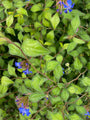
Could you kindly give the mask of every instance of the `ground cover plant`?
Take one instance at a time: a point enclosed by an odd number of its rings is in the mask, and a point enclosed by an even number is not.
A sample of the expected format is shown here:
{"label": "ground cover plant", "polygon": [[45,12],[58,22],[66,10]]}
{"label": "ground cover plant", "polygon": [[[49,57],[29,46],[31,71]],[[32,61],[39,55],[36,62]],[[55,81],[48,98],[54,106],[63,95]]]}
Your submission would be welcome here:
{"label": "ground cover plant", "polygon": [[88,0],[41,0],[1,0],[0,3],[0,120],[85,120],[90,119],[90,1]]}

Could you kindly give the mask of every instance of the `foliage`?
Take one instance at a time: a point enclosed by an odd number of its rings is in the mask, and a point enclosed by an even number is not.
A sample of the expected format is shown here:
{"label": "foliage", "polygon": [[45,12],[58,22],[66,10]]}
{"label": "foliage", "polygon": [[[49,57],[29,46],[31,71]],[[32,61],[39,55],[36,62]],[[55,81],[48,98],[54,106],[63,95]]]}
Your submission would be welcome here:
{"label": "foliage", "polygon": [[0,85],[0,120],[62,120],[85,120],[88,114],[89,119],[90,105],[90,51],[90,4],[89,0],[72,0],[72,2],[64,0],[48,0],[1,0],[0,3],[0,76],[1,80]]}

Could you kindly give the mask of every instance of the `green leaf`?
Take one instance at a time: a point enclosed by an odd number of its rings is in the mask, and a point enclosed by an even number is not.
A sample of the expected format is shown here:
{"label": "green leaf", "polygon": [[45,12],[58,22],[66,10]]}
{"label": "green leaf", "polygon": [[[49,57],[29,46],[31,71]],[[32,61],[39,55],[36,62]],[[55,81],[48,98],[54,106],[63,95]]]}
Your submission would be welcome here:
{"label": "green leaf", "polygon": [[89,1],[86,5],[86,9],[90,9],[90,3]]}
{"label": "green leaf", "polygon": [[48,0],[50,1],[46,0],[45,8],[51,7],[53,5],[54,1],[50,0]]}
{"label": "green leaf", "polygon": [[33,88],[38,91],[41,92],[42,92],[42,89],[40,87],[40,77],[41,76],[37,75],[35,76],[34,76],[32,81],[31,84],[32,88]]}
{"label": "green leaf", "polygon": [[50,21],[51,19],[52,12],[51,9],[47,8],[46,7],[43,13],[43,18],[44,18]]}
{"label": "green leaf", "polygon": [[61,64],[63,60],[63,56],[61,55],[57,55],[56,58],[57,61],[61,63],[59,64]]}
{"label": "green leaf", "polygon": [[15,34],[14,29],[13,29],[9,27],[7,27],[6,30],[6,32],[10,34],[15,36]]}
{"label": "green leaf", "polygon": [[52,112],[48,111],[48,116],[46,116],[50,119],[48,120],[63,120],[63,116],[61,112],[60,111],[56,113],[57,112]]}
{"label": "green leaf", "polygon": [[23,41],[25,42],[22,43],[22,49],[24,53],[28,56],[34,56],[32,57],[43,55],[49,54],[50,52],[50,51],[42,46],[41,43],[40,43],[36,40],[31,39],[27,39]]}
{"label": "green leaf", "polygon": [[5,38],[0,38],[0,45],[6,44],[7,42]]}
{"label": "green leaf", "polygon": [[63,89],[61,93],[61,98],[66,102],[68,100],[69,96],[69,91],[68,93],[67,89]]}
{"label": "green leaf", "polygon": [[47,34],[46,39],[48,40],[46,41],[54,42],[54,31],[53,30],[48,33]]}
{"label": "green leaf", "polygon": [[45,19],[42,20],[43,25],[47,27],[51,27],[50,22]]}
{"label": "green leaf", "polygon": [[64,84],[62,83],[58,83],[58,87],[61,89],[64,88]]}
{"label": "green leaf", "polygon": [[27,9],[22,8],[18,8],[17,11],[17,13],[22,14],[28,16],[28,14],[26,10]]}
{"label": "green leaf", "polygon": [[85,91],[88,92],[89,96],[90,94],[90,88],[89,85]]}
{"label": "green leaf", "polygon": [[5,7],[0,6],[0,13],[4,8]]}
{"label": "green leaf", "polygon": [[44,60],[48,62],[49,61],[53,59],[55,57],[49,56],[51,55],[46,55],[45,57],[44,55]]}
{"label": "green leaf", "polygon": [[24,19],[23,15],[19,15],[21,16],[18,16],[18,23],[22,25],[24,23]]}
{"label": "green leaf", "polygon": [[5,76],[2,76],[1,81],[1,85],[7,86],[14,83],[12,80]]}
{"label": "green leaf", "polygon": [[[24,57],[20,50],[19,49],[19,48],[12,44],[10,44],[8,45],[9,49],[9,53],[12,55],[21,56],[19,57]],[[16,42],[14,43],[20,47],[20,44]]]}
{"label": "green leaf", "polygon": [[0,67],[3,68],[5,64],[4,58],[3,60],[1,56],[0,58]]}
{"label": "green leaf", "polygon": [[55,78],[59,81],[60,77],[64,76],[63,75],[63,70],[61,66],[62,65],[57,65],[54,70],[54,74]]}
{"label": "green leaf", "polygon": [[23,94],[24,93],[25,94],[30,93],[32,92],[23,85],[21,85],[21,87],[20,85],[18,89],[19,93]]}
{"label": "green leaf", "polygon": [[31,7],[31,11],[33,12],[37,12],[42,10],[43,8],[41,3],[37,3],[39,4],[36,4]]}
{"label": "green leaf", "polygon": [[46,69],[47,71],[51,71],[55,69],[55,68],[58,64],[58,62],[54,60],[50,61],[47,63]]}
{"label": "green leaf", "polygon": [[60,19],[58,15],[58,13],[56,13],[51,19],[51,23],[54,29],[55,30],[60,21]]}
{"label": "green leaf", "polygon": [[12,25],[13,21],[13,15],[11,15],[7,17],[6,21],[6,25],[9,27]]}
{"label": "green leaf", "polygon": [[37,22],[35,22],[34,25],[37,30],[39,28],[42,27],[41,23]]}
{"label": "green leaf", "polygon": [[53,105],[61,101],[61,99],[58,95],[58,97],[50,97],[50,101],[52,104]]}
{"label": "green leaf", "polygon": [[80,16],[82,16],[86,15],[82,12],[76,9],[73,9],[72,13],[70,13],[74,16],[78,16],[76,15]]}
{"label": "green leaf", "polygon": [[73,111],[75,108],[75,106],[74,105],[70,105],[68,108],[69,111]]}
{"label": "green leaf", "polygon": [[13,67],[9,64],[8,65],[8,71],[10,75],[17,77],[17,76],[15,72],[15,68]]}
{"label": "green leaf", "polygon": [[88,48],[89,50],[90,48],[90,40],[87,44]]}
{"label": "green leaf", "polygon": [[90,86],[90,78],[89,77],[85,77],[81,79],[81,83],[85,86]]}
{"label": "green leaf", "polygon": [[18,23],[15,24],[15,29],[20,30],[18,31],[23,31],[23,30],[22,26]]}
{"label": "green leaf", "polygon": [[45,97],[45,94],[39,93],[32,93],[29,98],[30,101],[33,102],[37,102],[41,100],[41,99]]}
{"label": "green leaf", "polygon": [[78,114],[74,113],[75,114],[70,115],[70,120],[83,120]]}
{"label": "green leaf", "polygon": [[80,20],[78,15],[76,16],[72,19],[71,24],[73,28],[73,29],[76,33],[77,28],[80,26]]}
{"label": "green leaf", "polygon": [[68,54],[72,56],[74,57],[77,57],[79,54],[77,50],[74,50]]}
{"label": "green leaf", "polygon": [[60,90],[59,87],[57,87],[53,89],[52,90],[51,94],[55,96],[59,95],[60,94]]}
{"label": "green leaf", "polygon": [[75,43],[79,44],[83,44],[86,43],[82,40],[74,37],[73,40]]}
{"label": "green leaf", "polygon": [[79,59],[77,57],[74,62],[74,68],[77,70],[81,70],[81,69],[83,66]]}
{"label": "green leaf", "polygon": [[75,42],[71,42],[71,44],[70,42],[67,48],[67,51],[68,53],[72,51],[76,46],[77,44]]}
{"label": "green leaf", "polygon": [[85,41],[90,41],[90,37],[87,33],[87,32],[83,30],[79,30],[81,31],[77,31],[79,32],[79,36]]}
{"label": "green leaf", "polygon": [[31,83],[30,79],[25,79],[24,84],[25,82],[26,87],[31,88]]}
{"label": "green leaf", "polygon": [[76,105],[81,105],[83,102],[81,98],[80,100],[79,96],[77,102],[76,100]]}
{"label": "green leaf", "polygon": [[81,94],[84,90],[84,89],[76,85],[72,84],[68,89],[68,90],[71,94],[75,94],[73,93],[77,94]]}
{"label": "green leaf", "polygon": [[83,18],[84,19],[89,19],[90,18],[90,14],[88,13],[84,15]]}
{"label": "green leaf", "polygon": [[8,86],[2,85],[0,85],[0,93],[3,94],[7,92],[8,88]]}
{"label": "green leaf", "polygon": [[14,7],[17,8],[22,8],[25,4],[25,2],[18,0],[14,0]]}
{"label": "green leaf", "polygon": [[90,62],[88,62],[87,65],[87,69],[90,70]]}
{"label": "green leaf", "polygon": [[7,0],[5,1],[2,2],[2,3],[6,9],[12,8],[12,2]]}
{"label": "green leaf", "polygon": [[80,114],[85,115],[83,114],[87,113],[86,108],[85,110],[84,106],[76,106],[76,111]]}
{"label": "green leaf", "polygon": [[80,55],[80,59],[83,65],[86,65],[87,61],[85,57],[81,56]]}
{"label": "green leaf", "polygon": [[20,41],[21,42],[22,42],[23,36],[22,32],[20,31],[18,34],[18,38]]}

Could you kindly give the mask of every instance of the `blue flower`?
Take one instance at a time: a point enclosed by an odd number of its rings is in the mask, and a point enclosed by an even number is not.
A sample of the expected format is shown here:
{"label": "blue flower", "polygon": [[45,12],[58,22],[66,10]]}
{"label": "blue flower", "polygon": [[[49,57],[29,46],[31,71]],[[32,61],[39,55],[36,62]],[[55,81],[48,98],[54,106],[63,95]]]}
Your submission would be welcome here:
{"label": "blue flower", "polygon": [[15,62],[15,66],[19,68],[18,69],[22,68],[21,63],[22,62]]}
{"label": "blue flower", "polygon": [[20,107],[19,110],[19,111],[24,117],[25,113],[28,117],[31,113],[30,114],[29,109],[24,108]]}
{"label": "blue flower", "polygon": [[88,112],[85,114],[83,115],[90,115],[90,113]]}
{"label": "blue flower", "polygon": [[64,68],[62,68],[63,72],[63,75],[65,73],[64,70]]}
{"label": "blue flower", "polygon": [[74,3],[73,5],[71,0],[67,0],[67,5],[63,3],[65,2],[62,2],[63,5],[65,9],[65,11],[63,12],[67,13],[69,9],[69,13],[70,12],[73,10],[70,8],[73,8],[75,4]]}
{"label": "blue flower", "polygon": [[60,0],[59,4],[62,5],[62,2]]}
{"label": "blue flower", "polygon": [[23,102],[22,105],[19,109],[19,111],[24,117],[25,113],[28,117],[31,113],[30,114],[29,109],[25,108],[24,107]]}
{"label": "blue flower", "polygon": [[16,102],[19,102],[19,100],[16,100]]}
{"label": "blue flower", "polygon": [[27,69],[22,72],[26,75],[27,74],[29,74],[33,72],[28,70],[30,69]]}
{"label": "blue flower", "polygon": [[59,9],[57,9],[57,12],[59,12]]}

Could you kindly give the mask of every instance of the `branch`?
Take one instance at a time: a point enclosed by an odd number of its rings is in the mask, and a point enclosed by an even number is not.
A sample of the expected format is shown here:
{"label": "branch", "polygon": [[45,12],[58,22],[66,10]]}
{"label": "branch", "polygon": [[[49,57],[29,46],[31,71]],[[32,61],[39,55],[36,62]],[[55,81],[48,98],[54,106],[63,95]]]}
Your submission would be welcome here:
{"label": "branch", "polygon": [[84,74],[87,70],[87,68],[85,71],[81,73],[74,79],[67,83],[66,87],[67,87],[73,82],[79,79],[80,76]]}
{"label": "branch", "polygon": [[9,39],[5,37],[5,38],[7,41],[9,43],[15,45],[18,49],[19,47],[19,51],[20,50],[27,61],[34,69],[35,71],[36,69],[37,73],[41,74],[42,75],[52,82],[56,84],[56,82],[49,78],[46,74],[39,71],[34,67],[27,57],[24,53],[22,49],[17,45]]}

